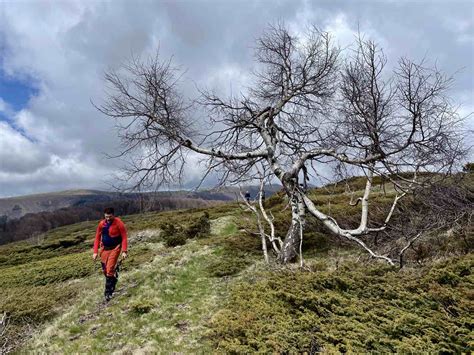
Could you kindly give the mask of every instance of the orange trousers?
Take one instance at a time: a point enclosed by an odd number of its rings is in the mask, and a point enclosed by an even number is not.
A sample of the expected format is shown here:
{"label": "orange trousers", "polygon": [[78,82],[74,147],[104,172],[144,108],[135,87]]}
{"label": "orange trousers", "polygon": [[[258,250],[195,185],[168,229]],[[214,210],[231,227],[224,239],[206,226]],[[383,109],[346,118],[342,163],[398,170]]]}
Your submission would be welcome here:
{"label": "orange trousers", "polygon": [[102,249],[100,254],[102,266],[103,271],[105,276],[115,276],[116,266],[117,266],[121,250],[121,246],[119,245],[113,249],[109,250],[106,250]]}

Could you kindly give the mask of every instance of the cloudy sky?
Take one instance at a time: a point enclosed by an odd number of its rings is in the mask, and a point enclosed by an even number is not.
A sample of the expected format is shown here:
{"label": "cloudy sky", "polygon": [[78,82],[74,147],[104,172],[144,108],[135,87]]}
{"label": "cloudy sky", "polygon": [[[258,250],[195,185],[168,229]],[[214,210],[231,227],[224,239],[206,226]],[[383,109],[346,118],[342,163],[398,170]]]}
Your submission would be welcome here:
{"label": "cloudy sky", "polygon": [[[48,1],[0,0],[0,197],[79,188],[108,188],[113,173],[120,167],[120,161],[106,158],[106,154],[114,154],[119,148],[113,121],[98,113],[90,101],[100,102],[104,94],[103,72],[116,66],[134,54],[152,53],[159,46],[163,57],[173,56],[175,63],[187,69],[185,79],[202,86],[223,90],[239,87],[252,67],[252,48],[254,41],[271,22],[283,21],[296,33],[311,24],[331,32],[341,47],[350,43],[358,29],[367,37],[379,42],[392,63],[402,56],[418,59],[425,57],[444,71],[455,76],[456,81],[451,93],[462,114],[467,115],[474,110],[474,1],[443,0],[413,1],[404,0],[384,1],[297,1],[293,0],[183,1],[116,1]],[[188,179],[196,179],[198,172],[189,168]]]}

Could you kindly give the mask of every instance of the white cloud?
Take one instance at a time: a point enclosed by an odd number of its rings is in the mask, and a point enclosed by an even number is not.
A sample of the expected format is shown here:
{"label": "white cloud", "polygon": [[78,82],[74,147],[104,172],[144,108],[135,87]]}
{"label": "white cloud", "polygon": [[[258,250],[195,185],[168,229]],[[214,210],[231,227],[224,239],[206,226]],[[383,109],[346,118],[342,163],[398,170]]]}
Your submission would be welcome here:
{"label": "white cloud", "polygon": [[12,195],[10,191],[15,191],[15,195],[20,194],[26,194],[38,192],[46,192],[70,189],[87,188],[106,188],[108,185],[103,181],[107,178],[110,178],[107,173],[99,166],[95,166],[94,162],[81,160],[76,157],[72,157],[64,159],[54,155],[49,158],[49,164],[41,167],[33,171],[29,170],[27,174],[9,171],[8,172],[0,171],[0,185],[2,189],[0,192],[0,196],[8,196]]}
{"label": "white cloud", "polygon": [[364,40],[370,40],[375,42],[379,48],[383,50],[386,56],[390,56],[391,48],[390,44],[386,37],[374,28],[372,23],[368,20],[361,22],[353,20],[352,22],[348,15],[344,12],[340,12],[326,20],[326,24],[324,30],[330,33],[334,38],[339,47],[343,49],[354,48],[355,42],[359,36]]}
{"label": "white cloud", "polygon": [[[465,129],[470,132],[467,138],[468,139],[467,144],[472,146],[474,143],[474,135],[473,137],[474,131],[474,92],[464,92],[458,93],[456,102],[459,104],[459,109],[458,111],[460,116],[465,119]],[[474,159],[474,151],[472,151],[470,159]]]}
{"label": "white cloud", "polygon": [[330,33],[336,40],[339,46],[344,49],[352,46],[357,35],[357,29],[355,30],[351,28],[348,22],[347,16],[343,13],[339,13],[330,19],[325,26],[324,30]]}
{"label": "white cloud", "polygon": [[474,8],[471,8],[471,12],[469,17],[469,13],[463,14],[463,17],[454,17],[446,16],[443,20],[443,24],[448,31],[453,33],[457,42],[461,44],[471,45],[474,40]]}
{"label": "white cloud", "polygon": [[[55,183],[58,190],[64,187],[84,187],[84,183],[95,186],[100,185],[109,173],[117,169],[118,163],[105,159],[105,153],[113,154],[118,148],[119,143],[113,121],[104,118],[90,103],[91,98],[100,102],[103,91],[103,72],[109,66],[113,66],[129,56],[133,48],[140,52],[147,45],[147,22],[123,24],[121,19],[134,12],[125,6],[113,8],[107,3],[102,4],[91,2],[72,2],[66,3],[20,3],[5,6],[7,26],[1,26],[8,50],[2,62],[4,71],[12,77],[34,80],[38,87],[37,95],[32,97],[25,108],[16,113],[12,112],[4,102],[0,103],[3,112],[8,113],[12,126],[7,129],[3,126],[2,152],[10,151],[8,155],[2,156],[2,196],[10,192],[46,188],[50,190]],[[90,172],[92,167],[99,170],[92,179]]]}
{"label": "white cloud", "polygon": [[2,113],[8,116],[12,115],[13,111],[10,105],[0,97],[0,113]]}
{"label": "white cloud", "polygon": [[[311,23],[333,32],[335,39],[343,46],[352,43],[358,27],[368,37],[380,43],[388,56],[393,52],[396,56],[414,52],[420,47],[423,55],[427,47],[436,45],[436,57],[444,53],[442,64],[457,70],[462,64],[470,66],[463,74],[462,89],[472,92],[472,49],[467,45],[455,47],[448,40],[454,31],[444,25],[436,25],[436,21],[448,17],[441,11],[432,14],[432,19],[423,18],[424,24],[409,19],[418,19],[418,15],[402,8],[407,4],[389,3],[372,6],[349,2],[344,5],[329,2],[318,4],[312,1],[283,0],[270,4],[264,1],[194,2],[149,2],[115,1],[78,1],[3,2],[0,14],[0,34],[2,50],[1,68],[10,78],[33,82],[37,90],[26,106],[16,112],[0,97],[0,114],[8,117],[8,123],[0,123],[1,142],[0,195],[66,188],[99,186],[108,174],[116,171],[120,162],[104,159],[104,153],[114,154],[121,149],[112,120],[104,118],[91,104],[90,100],[100,104],[104,94],[103,71],[110,67],[116,67],[133,53],[138,55],[154,52],[158,43],[164,59],[174,55],[174,62],[188,70],[185,79],[189,79],[185,93],[195,93],[194,85],[213,87],[221,92],[237,91],[251,80],[248,74],[253,67],[252,46],[267,24],[282,20],[296,33],[302,33]],[[458,14],[451,17],[460,40],[472,34],[472,23],[465,22],[466,15]],[[188,170],[191,180],[199,177],[202,169],[192,163]],[[385,6],[391,8],[384,12],[383,20],[379,20],[380,8]]]}
{"label": "white cloud", "polygon": [[50,160],[48,154],[38,151],[34,143],[29,140],[20,133],[5,122],[0,122],[0,172],[10,174],[20,174],[33,173],[42,167],[48,164]]}
{"label": "white cloud", "polygon": [[205,85],[214,90],[225,95],[234,95],[238,96],[240,92],[244,93],[246,88],[251,84],[252,78],[249,72],[236,63],[227,63],[216,68],[207,78]]}

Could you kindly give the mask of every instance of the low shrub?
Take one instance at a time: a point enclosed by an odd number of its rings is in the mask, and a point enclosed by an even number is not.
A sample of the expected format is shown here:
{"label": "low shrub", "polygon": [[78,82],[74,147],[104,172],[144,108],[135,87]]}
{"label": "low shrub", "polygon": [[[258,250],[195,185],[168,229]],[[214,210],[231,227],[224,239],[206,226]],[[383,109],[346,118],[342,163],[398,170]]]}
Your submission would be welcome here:
{"label": "low shrub", "polygon": [[167,247],[174,247],[180,245],[184,245],[186,242],[186,238],[182,232],[182,228],[177,228],[174,224],[165,222],[160,225],[160,229],[162,230],[160,237],[161,236],[164,242]]}
{"label": "low shrub", "polygon": [[163,231],[161,235],[167,247],[174,247],[180,245],[184,245],[188,239],[196,238],[200,238],[210,235],[210,223],[209,214],[210,213],[206,212],[198,218],[193,220],[188,224],[181,226],[177,225],[173,223],[166,222],[161,224],[159,228]]}
{"label": "low shrub", "polygon": [[130,305],[130,309],[132,313],[138,316],[144,314],[148,313],[156,306],[150,302],[146,300],[136,300]]}
{"label": "low shrub", "polygon": [[34,286],[46,285],[65,281],[70,279],[81,278],[94,273],[97,267],[92,262],[90,251],[85,253],[71,254],[56,257],[46,260],[42,260],[21,265],[3,268],[0,275],[0,288],[31,285]]}
{"label": "low shrub", "polygon": [[77,292],[77,286],[73,285],[59,284],[41,286],[24,286],[9,288],[2,288],[2,294],[0,298],[0,314],[6,312],[7,314],[14,323],[24,323],[26,322],[39,323],[49,319],[56,314],[57,306],[66,303],[72,299]]}
{"label": "low shrub", "polygon": [[283,204],[286,197],[286,196],[283,192],[279,192],[277,193],[276,193],[267,199],[266,200],[264,203],[264,208],[269,209],[270,209],[276,206],[281,206],[281,204]]}
{"label": "low shrub", "polygon": [[468,353],[472,350],[472,322],[470,318],[472,307],[469,296],[474,285],[470,273],[474,264],[473,255],[437,265],[431,269],[414,272],[397,272],[393,268],[375,265],[367,267],[352,262],[334,271],[326,270],[320,265],[315,272],[289,270],[280,272],[260,272],[247,281],[241,281],[233,286],[227,304],[213,316],[209,323],[210,328],[209,337],[222,352],[237,353],[261,352],[268,353],[308,353],[312,351],[364,353],[368,352],[389,353],[395,352],[410,353],[429,352]]}
{"label": "low shrub", "polygon": [[228,256],[237,255],[262,255],[262,249],[260,236],[256,235],[252,235],[246,232],[242,232],[234,234],[215,239],[210,242],[213,244],[222,247],[224,250],[224,254]]}
{"label": "low shrub", "polygon": [[188,239],[193,238],[199,238],[207,236],[210,234],[211,226],[208,212],[204,212],[204,214],[196,220],[191,222],[191,224],[185,228],[184,233]]}
{"label": "low shrub", "polygon": [[215,277],[222,277],[235,275],[250,265],[251,261],[244,255],[236,255],[230,256],[229,254],[225,254],[225,255],[217,257],[215,260],[211,261],[207,268],[209,275]]}
{"label": "low shrub", "polygon": [[168,247],[175,247],[177,246],[186,244],[186,240],[187,240],[186,236],[182,233],[178,233],[178,234],[171,235],[164,237],[165,245]]}
{"label": "low shrub", "polygon": [[263,257],[260,238],[256,236],[253,236],[247,233],[239,233],[225,236],[221,236],[221,238],[212,240],[213,244],[219,247],[219,252],[215,254],[213,259],[208,266],[208,272],[210,276],[217,277],[231,276],[236,274],[243,270],[253,263],[256,257]]}
{"label": "low shrub", "polygon": [[64,231],[64,235],[60,236],[56,235],[58,232],[54,230],[45,234],[43,238],[39,241],[24,241],[5,245],[0,247],[0,267],[14,266],[53,258],[57,256],[62,256],[83,251],[90,249],[93,243],[91,239],[87,240],[87,236],[91,237],[93,232],[83,232],[74,234],[70,234],[68,231]]}

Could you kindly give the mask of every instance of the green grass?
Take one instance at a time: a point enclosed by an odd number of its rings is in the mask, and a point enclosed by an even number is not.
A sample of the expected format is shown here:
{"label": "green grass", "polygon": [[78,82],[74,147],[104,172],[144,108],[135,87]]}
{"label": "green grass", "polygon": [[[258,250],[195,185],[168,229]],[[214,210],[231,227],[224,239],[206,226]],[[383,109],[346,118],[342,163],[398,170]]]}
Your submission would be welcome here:
{"label": "green grass", "polygon": [[171,249],[163,247],[153,261],[141,269],[127,273],[120,281],[117,292],[119,296],[104,307],[98,291],[87,291],[80,303],[76,304],[67,314],[56,321],[42,334],[34,339],[25,350],[30,351],[34,349],[38,351],[74,353],[79,352],[106,352],[121,351],[125,352],[148,351],[168,353],[175,352],[197,352],[206,353],[212,351],[212,342],[203,339],[207,318],[218,308],[220,295],[226,287],[221,280],[204,276],[213,250],[193,240],[182,247]]}
{"label": "green grass", "polygon": [[[18,351],[53,353],[153,352],[166,353],[237,353],[260,352],[270,353],[339,352],[470,352],[474,343],[470,315],[473,311],[472,254],[447,258],[442,262],[428,262],[422,267],[412,267],[399,271],[369,260],[351,244],[331,237],[318,221],[308,218],[303,247],[306,268],[264,263],[259,236],[254,234],[257,226],[251,214],[233,202],[206,209],[158,212],[123,217],[131,235],[129,257],[123,265],[116,296],[107,306],[102,302],[103,280],[98,263],[92,264],[91,251],[97,220],[59,228],[31,240],[0,246],[0,313],[7,312],[11,321],[6,335]],[[349,206],[350,195],[345,192],[345,185],[339,184],[311,192],[311,197],[321,209],[343,219],[342,225],[358,224],[360,207]],[[277,235],[283,237],[289,224],[289,211],[280,193],[267,199],[265,204],[275,217]],[[184,236],[182,245],[167,247],[166,234],[161,229],[165,223],[177,226],[178,233]],[[374,193],[372,205],[378,207],[380,215],[371,215],[377,220],[393,201],[380,190]],[[450,242],[449,255],[461,255],[455,250],[460,241],[446,239],[440,246]],[[354,179],[351,183],[356,196],[360,196],[364,180]],[[209,213],[210,227],[199,228],[205,211]],[[329,196],[335,190],[339,195]]]}
{"label": "green grass", "polygon": [[[100,262],[93,263],[91,258],[96,222],[89,222],[58,228],[32,240],[14,243],[0,247],[0,286],[2,293],[0,300],[0,313],[6,312],[9,317],[9,325],[6,335],[10,344],[18,348],[29,337],[32,329],[45,327],[46,323],[59,316],[83,299],[93,299],[95,308],[103,294],[103,280],[100,269]],[[194,209],[185,212],[181,211],[149,214],[124,217],[131,236],[129,241],[130,247],[129,257],[122,266],[122,277],[120,283],[124,285],[134,285],[138,279],[143,282],[144,290],[151,290],[155,283],[156,270],[153,263],[158,254],[167,257],[161,258],[163,279],[169,278],[173,284],[170,288],[158,289],[157,293],[169,294],[180,299],[184,303],[191,296],[196,298],[193,306],[183,306],[187,313],[202,299],[207,299],[201,290],[219,290],[212,284],[219,283],[219,279],[207,275],[212,258],[202,257],[197,260],[192,259],[203,250],[208,250],[209,255],[213,254],[218,247],[210,247],[203,233],[210,233],[205,224],[201,229],[204,209]],[[188,249],[188,245],[176,249],[163,247],[164,239],[158,228],[165,222],[171,222],[181,226],[186,233],[187,238],[192,238],[195,231],[200,238],[197,242],[188,240],[193,251],[192,257],[188,255],[185,263],[179,254]],[[132,289],[128,294],[133,301],[127,308],[127,313],[131,316],[151,316],[156,305],[143,297],[140,290],[136,295]],[[171,329],[178,330],[178,335],[191,326],[178,316]],[[214,221],[218,221],[217,217],[228,214],[229,206],[219,206],[213,210]],[[64,341],[81,333],[84,327],[81,323],[74,325]],[[230,233],[237,227],[224,221],[223,226]],[[202,309],[203,314],[195,317],[201,320],[214,303]],[[189,284],[196,278],[200,280],[194,289],[189,289]],[[176,273],[170,273],[169,263],[176,263]],[[183,270],[180,265],[189,263],[189,268]],[[167,303],[178,301],[164,297]],[[167,285],[160,280],[159,287]],[[168,313],[172,307],[167,305]],[[156,334],[158,340],[162,335]]]}
{"label": "green grass", "polygon": [[[58,228],[29,240],[0,246],[0,314],[6,312],[9,318],[9,325],[6,332],[0,342],[5,338],[12,347],[18,347],[27,339],[33,329],[44,326],[43,324],[59,314],[82,297],[82,290],[96,289],[101,273],[99,262],[93,263],[91,258],[93,241],[97,220]],[[159,224],[163,221],[169,219],[169,214],[147,213],[149,214],[124,217],[132,237],[130,241],[131,249],[127,260],[122,269],[126,273],[144,265],[152,260],[156,252],[155,247],[161,240],[157,231]],[[145,243],[134,238],[137,231],[149,230],[151,235]],[[185,217],[202,215],[202,210],[193,210]],[[92,286],[91,280],[95,280],[95,286]]]}

